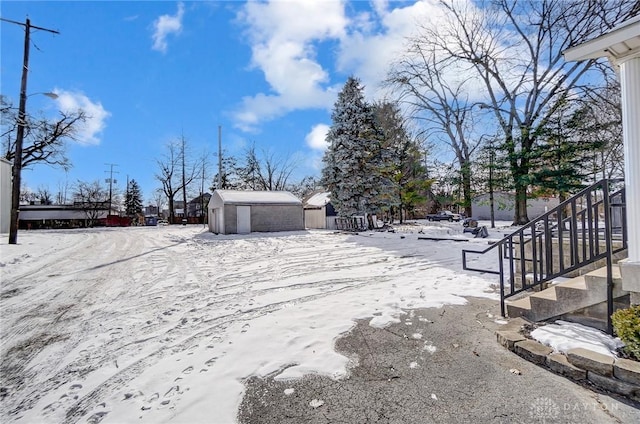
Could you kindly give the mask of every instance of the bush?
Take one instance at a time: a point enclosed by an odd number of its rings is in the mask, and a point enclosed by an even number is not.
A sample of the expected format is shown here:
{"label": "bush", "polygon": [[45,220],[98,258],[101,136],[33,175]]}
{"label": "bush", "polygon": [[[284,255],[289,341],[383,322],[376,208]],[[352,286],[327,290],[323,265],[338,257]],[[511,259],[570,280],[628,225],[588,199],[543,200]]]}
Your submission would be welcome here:
{"label": "bush", "polygon": [[640,305],[636,305],[629,308],[616,311],[612,316],[612,323],[615,332],[625,345],[623,349],[624,352],[634,359],[640,361]]}

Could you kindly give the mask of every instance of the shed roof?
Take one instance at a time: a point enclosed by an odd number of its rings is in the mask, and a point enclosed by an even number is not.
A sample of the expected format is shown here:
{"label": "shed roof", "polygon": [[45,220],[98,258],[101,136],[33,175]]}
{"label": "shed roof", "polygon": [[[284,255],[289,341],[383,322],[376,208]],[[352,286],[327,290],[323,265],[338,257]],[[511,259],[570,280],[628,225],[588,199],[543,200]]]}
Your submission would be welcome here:
{"label": "shed roof", "polygon": [[226,190],[215,190],[214,195],[218,195],[224,203],[261,204],[302,204],[301,200],[290,192],[284,191],[248,191]]}
{"label": "shed roof", "polygon": [[320,207],[324,206],[328,203],[330,202],[330,192],[320,192],[322,193],[317,193],[310,197],[310,198],[304,203],[309,206]]}
{"label": "shed roof", "polygon": [[[48,220],[82,220],[87,219],[87,215],[84,210],[74,209],[54,208],[24,209],[21,207],[19,215],[19,219],[23,221]],[[97,218],[107,218],[106,210],[97,212]]]}

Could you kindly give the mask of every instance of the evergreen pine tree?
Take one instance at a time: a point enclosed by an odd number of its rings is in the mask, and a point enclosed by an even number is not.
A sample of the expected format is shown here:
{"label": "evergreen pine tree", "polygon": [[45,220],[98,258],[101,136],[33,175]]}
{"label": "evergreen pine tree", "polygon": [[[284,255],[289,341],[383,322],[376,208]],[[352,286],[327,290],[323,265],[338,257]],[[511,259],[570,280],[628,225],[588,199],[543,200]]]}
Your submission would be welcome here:
{"label": "evergreen pine tree", "polygon": [[417,206],[426,202],[428,192],[433,182],[425,178],[426,169],[422,161],[422,155],[419,143],[410,133],[398,104],[385,101],[375,105],[376,118],[384,136],[383,151],[386,173],[393,183],[382,186],[385,190],[384,196],[388,198],[388,204],[390,208],[398,208],[398,217],[401,224],[407,212],[412,212]]}
{"label": "evergreen pine tree", "polygon": [[571,110],[572,105],[562,100],[557,107],[556,113],[552,115],[547,125],[543,130],[540,138],[541,142],[532,151],[532,163],[537,166],[532,174],[532,185],[537,188],[539,195],[549,191],[557,194],[561,202],[565,200],[569,194],[574,193],[585,187],[585,183],[590,170],[585,164],[591,163],[596,151],[602,147],[602,143],[598,139],[590,142],[576,138],[576,130],[582,126],[580,111]]}
{"label": "evergreen pine tree", "polygon": [[[210,189],[212,191],[219,189],[235,190],[243,188],[243,183],[239,174],[241,169],[238,167],[236,158],[226,153],[226,150],[223,154],[222,167],[222,174],[220,179],[218,171],[214,175]],[[219,188],[219,182],[221,182],[221,186]]]}
{"label": "evergreen pine tree", "polygon": [[138,184],[133,178],[129,183],[127,187],[126,195],[125,200],[125,208],[127,216],[132,217],[138,214],[142,213],[142,195]]}
{"label": "evergreen pine tree", "polygon": [[387,173],[390,161],[383,148],[383,134],[377,123],[373,107],[365,101],[362,86],[357,78],[349,77],[338,97],[332,113],[332,125],[327,135],[328,148],[323,159],[324,165],[322,176],[323,185],[331,192],[332,203],[339,215],[344,217],[379,212],[381,207],[388,204],[390,190],[392,183]]}

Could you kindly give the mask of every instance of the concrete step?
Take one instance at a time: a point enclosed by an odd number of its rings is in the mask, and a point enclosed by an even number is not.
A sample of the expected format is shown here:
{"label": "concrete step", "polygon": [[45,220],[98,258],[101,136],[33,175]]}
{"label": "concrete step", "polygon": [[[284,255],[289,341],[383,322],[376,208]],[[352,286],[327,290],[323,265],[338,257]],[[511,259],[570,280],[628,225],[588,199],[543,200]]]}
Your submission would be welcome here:
{"label": "concrete step", "polygon": [[[606,287],[607,279],[607,271],[606,267],[603,267],[585,274],[585,278],[587,285],[589,289],[597,288],[603,285]],[[621,276],[620,269],[616,264],[612,268],[612,274],[614,285],[619,284],[623,281]]]}
{"label": "concrete step", "polygon": [[[508,316],[523,317],[532,321],[540,321],[570,313],[574,311],[592,306],[607,300],[607,290],[606,267],[605,267],[554,285],[544,290],[532,294],[526,298],[515,301],[507,301],[506,305]],[[619,297],[627,294],[622,289],[619,267],[613,266],[614,297]]]}
{"label": "concrete step", "polygon": [[525,297],[517,300],[505,302],[507,309],[507,314],[509,318],[525,317],[531,313],[531,305],[529,297]]}

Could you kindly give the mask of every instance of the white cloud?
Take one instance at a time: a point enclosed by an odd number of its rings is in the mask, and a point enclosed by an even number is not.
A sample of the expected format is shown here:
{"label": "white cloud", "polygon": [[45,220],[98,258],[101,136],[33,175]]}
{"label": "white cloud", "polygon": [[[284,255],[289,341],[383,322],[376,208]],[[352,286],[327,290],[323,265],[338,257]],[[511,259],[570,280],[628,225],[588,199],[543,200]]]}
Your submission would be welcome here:
{"label": "white cloud", "polygon": [[305,142],[311,149],[316,150],[324,151],[327,147],[326,136],[330,128],[327,124],[316,124],[311,130],[305,137]]}
{"label": "white cloud", "polygon": [[[233,114],[236,127],[246,131],[255,130],[262,122],[280,117],[294,110],[316,108],[330,109],[343,82],[331,80],[331,72],[338,70],[342,77],[353,74],[361,80],[365,88],[365,95],[372,100],[388,96],[381,84],[386,77],[391,64],[406,48],[408,38],[415,35],[420,25],[438,25],[445,13],[437,0],[420,0],[409,2],[394,2],[387,0],[373,0],[368,10],[354,10],[341,0],[311,1],[304,0],[286,1],[271,0],[266,2],[249,1],[238,15],[239,21],[247,26],[246,34],[252,49],[252,67],[262,71],[271,90],[245,97]],[[331,62],[322,62],[317,56],[319,47],[327,47],[327,43],[335,43],[335,57],[330,57]],[[452,76],[460,76],[453,71]]]}
{"label": "white cloud", "polygon": [[308,147],[312,149],[311,152],[305,155],[305,162],[306,167],[319,171],[323,168],[323,164],[322,160],[327,147],[326,136],[330,128],[327,124],[318,124],[313,126],[310,132],[305,137],[305,142]]}
{"label": "white cloud", "polygon": [[350,23],[348,36],[342,37],[337,62],[338,70],[356,75],[362,80],[367,96],[378,97],[384,96],[380,86],[381,82],[385,79],[391,63],[404,49],[408,38],[415,34],[418,23],[436,19],[441,13],[435,1],[431,0],[418,1],[407,5],[390,8],[389,2],[385,0],[378,0],[373,3],[374,12],[360,15]]}
{"label": "white cloud", "polygon": [[344,29],[348,22],[344,13],[344,5],[342,1],[276,1],[264,3],[248,2],[239,15],[239,19],[248,26],[246,33],[252,46],[252,66],[261,70],[274,93],[261,93],[244,98],[240,107],[235,113],[236,125],[245,130],[250,130],[262,121],[275,118],[295,109],[316,108],[330,108],[335,98],[336,88],[330,85],[329,75],[316,58],[317,48],[316,43],[339,39],[344,33]]}
{"label": "white cloud", "polygon": [[163,15],[156,19],[153,24],[154,30],[154,34],[152,35],[153,43],[152,48],[163,53],[166,53],[168,45],[166,40],[168,35],[173,34],[179,34],[182,29],[182,20],[184,13],[184,5],[181,1],[178,5],[178,9],[175,15]]}
{"label": "white cloud", "polygon": [[58,107],[62,112],[69,113],[74,113],[80,110],[84,111],[87,118],[85,122],[78,125],[75,137],[75,141],[81,144],[90,145],[96,145],[100,143],[100,135],[106,126],[106,120],[111,114],[104,108],[100,102],[93,102],[87,96],[82,93],[55,89],[54,93],[58,95],[56,100]]}

